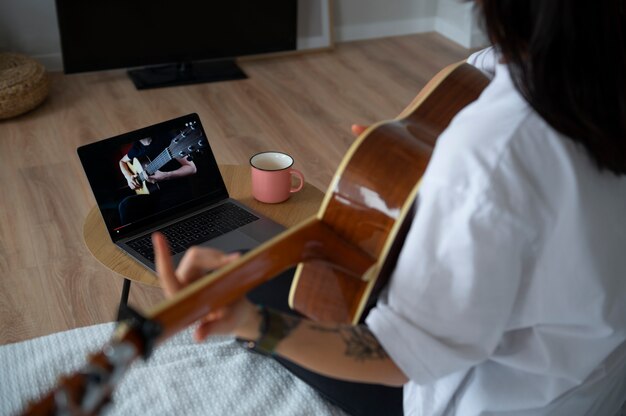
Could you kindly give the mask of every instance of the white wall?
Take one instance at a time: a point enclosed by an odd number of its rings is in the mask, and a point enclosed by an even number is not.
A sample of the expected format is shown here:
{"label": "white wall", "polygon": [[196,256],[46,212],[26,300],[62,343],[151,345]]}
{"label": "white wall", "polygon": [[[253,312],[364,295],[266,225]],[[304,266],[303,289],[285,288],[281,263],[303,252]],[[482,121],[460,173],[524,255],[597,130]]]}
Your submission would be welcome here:
{"label": "white wall", "polygon": [[329,15],[330,11],[328,0],[298,0],[298,20],[297,24],[298,28],[297,50],[326,47],[332,43],[331,35],[330,20],[324,17]]}
{"label": "white wall", "polygon": [[476,19],[473,9],[473,3],[459,0],[335,0],[334,11],[336,24],[335,37],[337,41],[345,41],[435,31],[467,48],[483,46],[487,44],[486,39],[482,33]]}
{"label": "white wall", "polygon": [[0,5],[0,51],[20,52],[35,57],[50,70],[57,70],[61,68],[60,40],[57,24],[54,0],[1,0]]}
{"label": "white wall", "polygon": [[461,2],[458,0],[438,0],[436,18],[435,30],[445,36],[468,48],[472,47],[483,46],[487,44],[486,38],[481,31],[473,9],[473,3],[465,2]]}
{"label": "white wall", "polygon": [[[485,43],[473,16],[471,4],[457,0],[332,0],[332,10],[335,40],[339,42],[346,41],[436,31],[465,47],[476,47]],[[60,39],[57,24],[54,0],[2,0],[0,4],[0,51],[10,51],[23,53],[37,58],[50,70],[58,70],[62,69]],[[325,0],[299,0],[299,30],[298,49],[305,49],[323,46],[328,43],[327,36],[331,29],[320,19],[327,9]]]}
{"label": "white wall", "polygon": [[433,31],[435,27],[435,20],[437,9],[437,0],[334,0],[335,41],[346,41]]}

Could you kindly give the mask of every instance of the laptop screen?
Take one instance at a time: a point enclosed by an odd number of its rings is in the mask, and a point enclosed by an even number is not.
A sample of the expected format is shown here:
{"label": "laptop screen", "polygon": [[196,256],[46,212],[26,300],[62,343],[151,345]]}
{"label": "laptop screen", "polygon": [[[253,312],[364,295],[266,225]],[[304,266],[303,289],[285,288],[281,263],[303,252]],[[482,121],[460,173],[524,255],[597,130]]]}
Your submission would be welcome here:
{"label": "laptop screen", "polygon": [[166,221],[229,197],[225,186],[197,113],[188,115],[79,147],[78,154],[107,229],[114,241],[133,235]]}

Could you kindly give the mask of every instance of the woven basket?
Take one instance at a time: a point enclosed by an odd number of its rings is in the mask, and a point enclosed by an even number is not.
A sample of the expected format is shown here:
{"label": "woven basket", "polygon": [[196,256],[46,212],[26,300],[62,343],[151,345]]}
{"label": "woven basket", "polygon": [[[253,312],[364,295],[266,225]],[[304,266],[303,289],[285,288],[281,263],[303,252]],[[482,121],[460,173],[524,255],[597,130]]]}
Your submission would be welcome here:
{"label": "woven basket", "polygon": [[38,106],[46,97],[48,93],[48,78],[44,67],[38,62],[33,59],[23,55],[14,53],[0,53],[0,119],[5,119],[19,115],[31,110]]}

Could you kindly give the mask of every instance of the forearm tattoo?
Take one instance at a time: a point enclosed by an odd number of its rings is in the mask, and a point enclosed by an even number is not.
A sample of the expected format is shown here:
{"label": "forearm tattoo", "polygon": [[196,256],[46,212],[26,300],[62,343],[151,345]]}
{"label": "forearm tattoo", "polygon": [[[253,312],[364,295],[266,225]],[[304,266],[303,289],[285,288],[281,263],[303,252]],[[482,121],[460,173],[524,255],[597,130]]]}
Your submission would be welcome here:
{"label": "forearm tattoo", "polygon": [[358,361],[375,360],[383,360],[388,358],[387,353],[369,329],[364,326],[325,327],[314,323],[309,324],[309,329],[327,333],[337,333],[341,338],[345,345],[345,355],[353,358]]}
{"label": "forearm tattoo", "polygon": [[303,320],[299,317],[290,315],[289,314],[279,313],[283,321],[283,339],[287,337],[301,322]]}

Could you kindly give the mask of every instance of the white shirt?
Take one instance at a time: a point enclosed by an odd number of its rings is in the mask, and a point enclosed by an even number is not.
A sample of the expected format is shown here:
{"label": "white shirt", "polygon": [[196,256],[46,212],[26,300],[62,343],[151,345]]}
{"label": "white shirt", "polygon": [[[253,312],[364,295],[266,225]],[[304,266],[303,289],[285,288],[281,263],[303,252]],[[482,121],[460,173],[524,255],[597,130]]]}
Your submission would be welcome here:
{"label": "white shirt", "polygon": [[[417,213],[388,287],[365,321],[394,361],[411,380],[404,387],[405,415],[612,415],[626,398],[626,177],[600,171],[581,147],[554,130],[531,108],[514,87],[506,65],[495,64],[495,77],[477,101],[458,114],[440,138],[422,182]],[[491,52],[472,55],[469,63],[496,62]]]}

